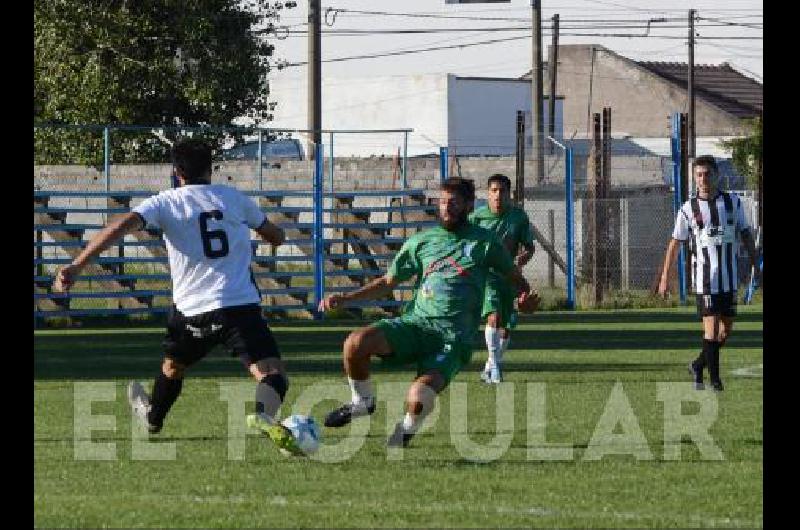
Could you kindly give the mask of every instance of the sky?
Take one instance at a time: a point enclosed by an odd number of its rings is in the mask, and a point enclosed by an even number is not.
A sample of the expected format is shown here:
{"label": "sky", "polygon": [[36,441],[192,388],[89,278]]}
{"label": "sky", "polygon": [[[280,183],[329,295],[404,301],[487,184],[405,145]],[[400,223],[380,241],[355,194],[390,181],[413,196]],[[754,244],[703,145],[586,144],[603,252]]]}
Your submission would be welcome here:
{"label": "sky", "polygon": [[[322,0],[323,21],[322,50],[322,77],[352,77],[446,73],[464,76],[517,77],[531,69],[531,0],[513,0],[503,3],[453,5],[441,0],[404,0],[400,2],[373,0]],[[551,17],[558,12],[560,19],[560,44],[600,44],[623,56],[636,60],[688,62],[688,11],[695,8],[700,19],[696,23],[695,64],[717,64],[727,62],[746,75],[763,83],[763,2],[752,0],[541,0],[542,48],[544,59],[551,40]],[[276,47],[276,58],[286,61],[288,66],[270,73],[271,80],[284,82],[307,77],[307,60],[307,22],[308,0],[298,0],[296,8],[283,10],[280,22],[282,39],[271,39]],[[412,54],[338,61],[334,59],[515,38],[508,41]],[[423,29],[447,30],[434,33],[398,34],[375,33],[381,30],[398,30]],[[351,35],[325,34],[325,31],[358,30],[367,34]],[[647,20],[668,19],[650,22],[650,32],[645,37]],[[601,36],[609,33],[626,35],[617,37]],[[419,17],[399,16],[409,14],[434,16]],[[369,14],[363,12],[382,12],[391,14]],[[474,29],[468,32],[455,30]]]}

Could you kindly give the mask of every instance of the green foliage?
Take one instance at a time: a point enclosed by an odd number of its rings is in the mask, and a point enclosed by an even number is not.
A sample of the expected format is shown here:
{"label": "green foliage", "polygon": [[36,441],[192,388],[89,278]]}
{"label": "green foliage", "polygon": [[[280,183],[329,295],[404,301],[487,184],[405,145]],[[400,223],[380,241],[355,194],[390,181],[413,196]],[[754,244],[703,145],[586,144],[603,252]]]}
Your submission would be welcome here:
{"label": "green foliage", "polygon": [[733,165],[741,174],[747,177],[748,183],[751,188],[758,188],[758,183],[759,175],[762,171],[763,153],[763,122],[761,118],[750,120],[750,132],[747,136],[722,142],[722,145],[731,152]]}
{"label": "green foliage", "polygon": [[[135,2],[90,0],[35,0],[34,5],[34,121],[38,123],[71,124],[141,124],[159,126],[229,126],[234,118],[245,117],[257,123],[271,120],[275,103],[268,100],[267,78],[273,59],[274,47],[258,29],[271,29],[278,20],[284,2],[221,0],[186,2],[175,0],[144,0]],[[101,129],[94,131],[38,128],[35,132],[35,163],[84,163],[98,166],[102,164],[103,142]],[[113,138],[112,159],[115,163],[130,161],[164,161],[169,145],[151,133]],[[221,133],[208,133],[217,144],[221,139]]]}

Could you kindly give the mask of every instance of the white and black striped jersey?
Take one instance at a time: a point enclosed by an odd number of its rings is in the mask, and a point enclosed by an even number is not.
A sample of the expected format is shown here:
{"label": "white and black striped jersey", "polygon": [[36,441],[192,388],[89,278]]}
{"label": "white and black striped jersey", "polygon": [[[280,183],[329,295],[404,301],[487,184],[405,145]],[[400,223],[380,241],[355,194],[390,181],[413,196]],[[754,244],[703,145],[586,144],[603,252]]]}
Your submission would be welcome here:
{"label": "white and black striped jersey", "polygon": [[749,229],[742,202],[737,195],[719,191],[716,197],[710,200],[694,197],[684,203],[678,213],[672,236],[675,240],[684,241],[689,240],[692,270],[692,282],[696,294],[714,294],[738,291],[738,273],[737,269],[739,237],[742,232]]}
{"label": "white and black striped jersey", "polygon": [[177,309],[186,316],[193,316],[219,308],[261,302],[261,297],[250,270],[253,253],[249,229],[258,227],[265,221],[265,215],[252,199],[230,186],[205,184],[189,184],[178,188],[167,190],[146,199],[132,210],[143,217],[147,224],[161,229],[167,248],[173,288],[172,297]]}

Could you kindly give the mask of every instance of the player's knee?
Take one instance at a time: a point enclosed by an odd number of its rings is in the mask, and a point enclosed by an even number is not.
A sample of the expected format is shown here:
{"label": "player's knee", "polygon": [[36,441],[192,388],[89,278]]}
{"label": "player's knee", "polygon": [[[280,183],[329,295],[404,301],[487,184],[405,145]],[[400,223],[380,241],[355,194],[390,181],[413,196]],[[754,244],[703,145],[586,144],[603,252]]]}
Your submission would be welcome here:
{"label": "player's knee", "polygon": [[281,361],[274,358],[266,358],[258,361],[250,365],[249,369],[254,378],[258,381],[260,381],[268,376],[274,375],[282,377],[288,381],[286,374]]}
{"label": "player's knee", "polygon": [[343,349],[345,358],[350,359],[356,359],[370,354],[366,349],[367,339],[365,331],[361,330],[355,330],[349,334],[345,341]]}
{"label": "player's knee", "polygon": [[421,384],[414,384],[409,390],[406,397],[406,407],[408,412],[416,415],[429,413],[434,408],[436,392],[431,388]]}
{"label": "player's knee", "polygon": [[277,393],[282,403],[289,388],[289,382],[287,377],[283,374],[279,372],[272,372],[265,375],[259,382],[271,387]]}
{"label": "player's knee", "polygon": [[171,359],[165,359],[162,364],[162,373],[169,379],[182,379],[186,368],[185,365],[178,363]]}

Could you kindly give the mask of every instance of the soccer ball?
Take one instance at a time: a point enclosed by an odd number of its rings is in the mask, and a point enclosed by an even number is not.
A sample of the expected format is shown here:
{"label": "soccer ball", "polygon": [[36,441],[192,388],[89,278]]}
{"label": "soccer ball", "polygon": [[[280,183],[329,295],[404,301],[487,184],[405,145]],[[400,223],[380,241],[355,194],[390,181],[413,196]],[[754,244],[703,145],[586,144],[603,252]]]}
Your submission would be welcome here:
{"label": "soccer ball", "polygon": [[314,453],[319,449],[321,434],[319,427],[313,418],[309,416],[294,414],[282,420],[281,424],[291,431],[299,447],[305,455],[310,455]]}

